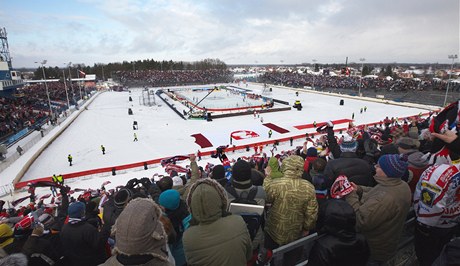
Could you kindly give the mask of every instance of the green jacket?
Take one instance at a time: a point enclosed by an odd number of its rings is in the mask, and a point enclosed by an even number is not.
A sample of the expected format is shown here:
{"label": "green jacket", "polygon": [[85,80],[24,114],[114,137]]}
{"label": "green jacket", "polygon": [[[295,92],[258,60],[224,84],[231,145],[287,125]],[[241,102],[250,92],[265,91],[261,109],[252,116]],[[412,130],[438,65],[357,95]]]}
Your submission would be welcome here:
{"label": "green jacket", "polygon": [[361,186],[357,193],[355,190],[346,196],[346,201],[354,208],[356,215],[356,225],[357,231],[362,232],[368,241],[371,253],[371,259],[384,262],[393,257],[397,249],[404,225],[411,203],[411,192],[407,183],[398,178],[378,177],[374,177],[378,184],[373,188]]}
{"label": "green jacket", "polygon": [[266,201],[272,205],[268,212],[268,217],[266,223],[265,230],[277,244],[282,245],[289,243],[302,237],[302,232],[307,231],[315,227],[318,210],[318,204],[316,198],[314,186],[308,181],[301,179],[303,169],[304,161],[301,156],[293,155],[283,160],[282,169],[283,177],[264,181],[264,188],[267,196]]}
{"label": "green jacket", "polygon": [[241,216],[237,215],[230,215],[226,212],[227,202],[226,193],[222,187],[214,180],[206,178],[198,180],[190,189],[190,194],[187,200],[192,216],[191,226],[184,232],[183,239],[183,244],[186,258],[188,265],[215,265],[244,266],[250,258],[252,254],[252,249],[250,237],[245,223]]}

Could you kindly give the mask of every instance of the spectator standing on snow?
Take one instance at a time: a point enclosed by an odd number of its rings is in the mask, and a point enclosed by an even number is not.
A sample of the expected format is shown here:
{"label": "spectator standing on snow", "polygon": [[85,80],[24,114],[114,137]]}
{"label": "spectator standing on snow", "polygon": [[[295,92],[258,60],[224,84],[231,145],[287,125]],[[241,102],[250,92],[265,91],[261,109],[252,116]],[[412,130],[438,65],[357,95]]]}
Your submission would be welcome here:
{"label": "spectator standing on snow", "polygon": [[70,153],[67,158],[69,163],[69,166],[73,166],[72,165],[73,158]]}
{"label": "spectator standing on snow", "polygon": [[101,149],[103,156],[105,153],[105,146],[101,145]]}
{"label": "spectator standing on snow", "polygon": [[23,150],[21,146],[18,145],[16,149],[20,156],[21,155],[22,155]]}

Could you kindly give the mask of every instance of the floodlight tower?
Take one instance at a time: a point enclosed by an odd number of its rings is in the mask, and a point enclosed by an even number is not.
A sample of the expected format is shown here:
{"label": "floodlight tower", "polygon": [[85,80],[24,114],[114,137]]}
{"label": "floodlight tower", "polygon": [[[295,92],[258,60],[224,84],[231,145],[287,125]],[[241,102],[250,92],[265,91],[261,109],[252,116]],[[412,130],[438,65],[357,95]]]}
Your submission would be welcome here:
{"label": "floodlight tower", "polygon": [[5,28],[0,28],[0,61],[3,61],[8,63],[9,70],[10,69],[12,69],[12,62],[9,50],[8,42],[7,37],[7,33]]}

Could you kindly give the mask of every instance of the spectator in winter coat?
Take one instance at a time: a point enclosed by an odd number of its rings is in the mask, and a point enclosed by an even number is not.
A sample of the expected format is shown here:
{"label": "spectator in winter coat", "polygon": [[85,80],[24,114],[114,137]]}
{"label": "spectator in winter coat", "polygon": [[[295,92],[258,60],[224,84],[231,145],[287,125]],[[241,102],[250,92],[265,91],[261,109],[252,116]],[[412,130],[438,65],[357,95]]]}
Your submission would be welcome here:
{"label": "spectator in winter coat", "polygon": [[265,169],[266,178],[269,179],[274,179],[282,177],[283,175],[281,172],[279,163],[277,158],[275,157],[271,157],[268,162],[268,166]]}
{"label": "spectator in winter coat", "polygon": [[401,178],[407,170],[407,163],[398,155],[382,155],[378,161],[375,178],[378,184],[374,188],[354,185],[354,190],[349,194],[345,196],[346,201],[352,206],[356,213],[357,221],[356,227],[358,232],[363,233],[367,240],[371,251],[371,261],[374,263],[384,263],[394,256],[396,252],[403,228],[411,203],[411,195],[409,187]]}
{"label": "spectator in winter coat", "polygon": [[138,198],[130,201],[119,216],[113,228],[115,235],[116,242],[113,251],[113,255],[102,265],[107,266],[135,265],[156,266],[165,266],[174,265],[173,260],[168,256],[167,235],[160,220],[161,215],[161,209],[153,200],[144,198]]}
{"label": "spectator in winter coat", "polygon": [[309,254],[308,265],[322,266],[337,265],[345,265],[362,266],[366,265],[370,253],[368,245],[363,235],[355,232],[356,218],[354,210],[348,203],[342,200],[335,199],[331,199],[324,204],[320,209],[317,223],[318,233],[323,236],[316,240]]}
{"label": "spectator in winter coat", "polygon": [[217,181],[221,186],[225,188],[227,186],[228,182],[228,181],[225,177],[225,169],[223,165],[219,164],[220,165],[215,165],[212,169],[211,173],[210,174],[210,178],[211,178]]}
{"label": "spectator in winter coat", "polygon": [[9,225],[5,223],[1,223],[3,224],[0,224],[0,248],[2,248],[2,250],[7,246],[13,243],[14,240],[13,231]]}
{"label": "spectator in winter coat", "polygon": [[211,179],[201,179],[191,186],[190,191],[187,197],[187,204],[191,212],[192,216],[189,229],[186,230],[183,237],[184,249],[188,265],[245,265],[252,255],[252,249],[250,237],[245,223],[242,217],[238,215],[232,215],[227,212],[228,201],[225,191],[219,183]]}
{"label": "spectator in winter coat", "polygon": [[315,186],[316,197],[320,206],[324,201],[326,201],[328,197],[328,189],[327,185],[328,180],[326,176],[324,174],[324,170],[327,164],[326,160],[322,158],[318,158],[312,162],[311,165],[312,165],[311,169],[309,173],[312,179],[311,183]]}
{"label": "spectator in winter coat", "polygon": [[61,240],[66,258],[69,265],[98,265],[106,260],[106,254],[104,248],[110,233],[110,228],[106,225],[99,233],[97,228],[90,224],[84,219],[86,207],[84,203],[79,201],[69,205],[68,212],[69,219],[68,223],[64,225],[60,234]]}
{"label": "spectator in winter coat", "polygon": [[302,178],[311,182],[312,182],[312,178],[310,174],[310,170],[312,169],[312,162],[318,158],[318,156],[317,149],[314,147],[310,147],[307,151],[304,166],[304,171],[302,177]]}
{"label": "spectator in winter coat", "polygon": [[418,150],[420,143],[417,139],[414,139],[406,137],[403,137],[398,140],[396,144],[398,148],[399,153],[408,161],[408,166],[407,181],[411,189],[411,192],[414,193],[416,185],[418,182],[421,175],[428,166],[428,161],[425,157],[423,153]]}
{"label": "spectator in winter coat", "polygon": [[356,152],[358,145],[357,141],[350,136],[349,135],[345,135],[344,139],[340,145],[340,149],[341,153],[339,158],[328,161],[324,173],[328,178],[328,189],[339,175],[344,175],[348,177],[350,181],[355,183],[359,185],[368,186],[373,186],[375,182],[372,176],[372,171],[371,167],[367,162],[362,159],[358,158]]}
{"label": "spectator in winter coat", "polygon": [[44,226],[40,224],[37,224],[28,239],[25,243],[22,249],[22,253],[27,254],[29,261],[29,265],[42,265],[51,264],[50,262],[56,263],[60,257],[59,254],[52,245],[51,241],[43,237]]}
{"label": "spectator in winter coat", "polygon": [[[232,174],[231,183],[225,189],[227,193],[228,200],[228,204],[237,199],[242,198],[246,199],[251,195],[251,191],[255,189],[256,193],[253,199],[257,204],[257,205],[265,207],[266,195],[263,186],[257,186],[253,185],[251,177],[251,169],[250,163],[244,160],[239,160],[232,166]],[[258,247],[263,245],[263,231],[261,227],[260,227],[257,233],[252,242],[253,250],[257,250]]]}
{"label": "spectator in winter coat", "polygon": [[264,173],[263,173],[257,169],[257,165],[255,161],[253,160],[252,160],[249,162],[251,167],[251,179],[254,185],[257,186],[262,186],[265,177]]}
{"label": "spectator in winter coat", "polygon": [[[267,202],[272,205],[268,214],[265,226],[265,249],[272,250],[282,245],[287,244],[308,234],[309,230],[314,229],[317,217],[318,205],[315,195],[314,186],[309,182],[301,178],[303,171],[304,162],[303,158],[297,155],[292,155],[283,160],[281,168],[284,177],[273,179],[266,179],[264,185],[267,196]],[[296,249],[285,254],[285,261],[287,265],[295,264],[301,254],[301,249]]]}
{"label": "spectator in winter coat", "polygon": [[460,221],[460,201],[459,197],[460,179],[460,173],[457,167],[446,164],[430,166],[421,176],[414,194],[414,207],[417,219],[415,234],[415,249],[418,260],[421,266],[432,265],[435,259],[439,256],[444,245],[448,243],[458,229],[458,224]]}
{"label": "spectator in winter coat", "polygon": [[187,265],[186,264],[185,254],[184,254],[182,237],[184,232],[188,227],[191,216],[184,201],[180,199],[180,195],[178,191],[173,189],[162,192],[159,198],[159,203],[164,209],[164,213],[170,220],[176,235],[175,239],[168,239],[168,243],[173,257],[177,266]]}
{"label": "spectator in winter coat", "polygon": [[189,181],[181,188],[178,190],[181,195],[181,197],[184,201],[187,196],[189,192],[190,188],[195,182],[201,178],[201,173],[199,169],[198,165],[196,161],[196,156],[194,155],[190,155],[189,159],[190,161],[191,177]]}

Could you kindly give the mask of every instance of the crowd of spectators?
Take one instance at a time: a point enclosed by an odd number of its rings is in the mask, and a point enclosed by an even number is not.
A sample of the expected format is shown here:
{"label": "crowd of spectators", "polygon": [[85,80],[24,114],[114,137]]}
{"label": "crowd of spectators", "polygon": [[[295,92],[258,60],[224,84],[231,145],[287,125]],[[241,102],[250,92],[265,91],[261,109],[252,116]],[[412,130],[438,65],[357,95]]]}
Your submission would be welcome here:
{"label": "crowd of spectators", "polygon": [[[199,165],[196,156],[176,156],[162,162],[166,175],[129,180],[126,185],[107,190],[108,180],[98,189],[89,189],[79,194],[66,186],[44,181],[29,184],[30,200],[30,204],[18,209],[2,207],[0,226],[0,265],[20,260],[27,265],[269,265],[273,250],[315,232],[319,234],[309,254],[299,247],[284,254],[283,265],[294,265],[301,259],[308,258],[308,265],[392,265],[408,214],[414,213],[416,218],[414,246],[419,265],[458,265],[460,204],[460,172],[458,168],[460,145],[458,134],[458,102],[450,105],[432,119],[433,113],[427,118],[415,117],[403,120],[382,118],[382,124],[373,127],[349,125],[349,130],[336,137],[332,121],[316,129],[318,133],[307,136],[304,145],[280,151],[273,149],[270,154],[260,152],[249,157],[234,158],[221,147],[216,152],[221,164]],[[34,191],[36,186],[57,186],[61,193],[45,205],[48,195],[37,198]],[[186,168],[178,164],[179,160],[190,160]],[[248,207],[243,213],[231,207]]]}
{"label": "crowd of spectators", "polygon": [[[54,118],[62,112],[67,109],[67,98],[65,86],[62,82],[48,82],[47,85],[53,114],[49,115],[48,97],[46,93],[45,85],[42,83],[29,84],[18,89],[14,93],[7,97],[0,97],[0,140],[3,140],[11,135],[16,133],[27,127],[33,128],[47,120],[53,121]],[[72,88],[68,88],[68,95],[70,104],[74,106],[80,98],[80,89],[77,84],[73,84]],[[90,93],[94,88],[82,89],[82,96],[86,93]]]}
{"label": "crowd of spectators", "polygon": [[231,82],[233,79],[232,73],[228,70],[212,69],[207,70],[167,70],[163,71],[155,70],[147,70],[125,71],[117,71],[115,74],[123,84],[130,84],[137,81],[145,82],[151,86],[170,86],[204,84],[224,83]]}
{"label": "crowd of spectators", "polygon": [[[302,74],[295,72],[266,72],[261,78],[263,82],[280,85],[295,87],[302,87],[307,86],[325,90],[330,89],[344,88],[347,89],[358,89],[360,85],[363,90],[386,90],[401,91],[405,92],[410,91],[439,90],[445,91],[446,86],[446,82],[444,81],[432,79],[388,79],[380,77],[376,77],[362,78],[358,76],[347,76],[343,75],[339,76]],[[454,83],[451,89],[456,92],[460,91],[460,84]]]}

